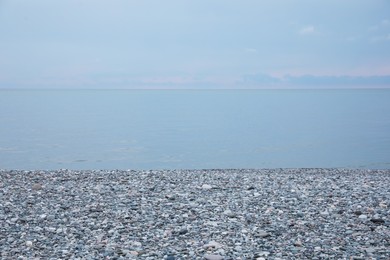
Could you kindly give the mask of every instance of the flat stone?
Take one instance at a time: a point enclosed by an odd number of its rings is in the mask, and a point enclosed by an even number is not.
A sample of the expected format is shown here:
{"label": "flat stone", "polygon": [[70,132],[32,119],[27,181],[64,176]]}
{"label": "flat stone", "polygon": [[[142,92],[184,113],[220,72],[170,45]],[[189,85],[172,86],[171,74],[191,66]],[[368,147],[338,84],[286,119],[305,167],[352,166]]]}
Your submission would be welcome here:
{"label": "flat stone", "polygon": [[204,259],[209,260],[222,260],[225,258],[220,255],[210,254],[206,254],[205,256],[204,254]]}
{"label": "flat stone", "polygon": [[223,212],[224,214],[225,215],[230,218],[232,218],[236,217],[236,214],[234,213],[230,210],[227,210]]}
{"label": "flat stone", "polygon": [[384,224],[385,222],[386,221],[380,218],[373,218],[371,219],[370,220],[370,221],[376,224]]}
{"label": "flat stone", "polygon": [[257,232],[256,236],[261,238],[265,238],[270,236],[270,233],[269,233],[265,231],[264,231],[261,230]]}
{"label": "flat stone", "polygon": [[39,183],[35,183],[34,185],[33,183],[32,190],[33,190],[37,191],[42,189],[42,185]]}
{"label": "flat stone", "polygon": [[140,254],[138,252],[133,250],[134,251],[129,251],[130,254],[134,256],[138,256]]}
{"label": "flat stone", "polygon": [[202,189],[208,190],[214,188],[210,185],[208,184],[203,184],[202,187]]}

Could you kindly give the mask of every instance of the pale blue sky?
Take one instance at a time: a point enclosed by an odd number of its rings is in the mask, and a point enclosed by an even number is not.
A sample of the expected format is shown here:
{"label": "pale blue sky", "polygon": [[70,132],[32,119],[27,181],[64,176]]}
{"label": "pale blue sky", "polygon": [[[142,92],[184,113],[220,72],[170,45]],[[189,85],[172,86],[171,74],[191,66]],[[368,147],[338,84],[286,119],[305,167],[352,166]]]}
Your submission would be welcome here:
{"label": "pale blue sky", "polygon": [[228,88],[298,86],[305,85],[315,87],[319,85],[341,86],[359,84],[366,86],[390,86],[390,1],[384,0],[244,0],[240,1],[226,0],[153,0],[68,0],[64,1],[42,0],[0,0],[0,88],[189,88]]}

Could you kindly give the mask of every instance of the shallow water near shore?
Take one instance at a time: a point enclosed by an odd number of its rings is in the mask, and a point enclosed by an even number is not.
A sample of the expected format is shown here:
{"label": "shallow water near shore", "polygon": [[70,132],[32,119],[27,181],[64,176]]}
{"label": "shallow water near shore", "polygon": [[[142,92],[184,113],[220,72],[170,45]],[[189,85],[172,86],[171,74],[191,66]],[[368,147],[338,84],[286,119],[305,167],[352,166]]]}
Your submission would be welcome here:
{"label": "shallow water near shore", "polygon": [[220,168],[268,168],[337,167],[390,169],[390,89],[351,90],[60,90],[0,90],[0,168],[7,169],[185,169]]}

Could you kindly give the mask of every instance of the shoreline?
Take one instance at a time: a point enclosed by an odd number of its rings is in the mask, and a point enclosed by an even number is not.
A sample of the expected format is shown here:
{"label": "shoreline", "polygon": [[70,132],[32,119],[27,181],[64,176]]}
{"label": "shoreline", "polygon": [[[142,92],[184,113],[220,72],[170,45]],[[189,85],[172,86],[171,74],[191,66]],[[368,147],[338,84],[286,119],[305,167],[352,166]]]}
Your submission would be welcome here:
{"label": "shoreline", "polygon": [[390,258],[390,170],[303,168],[299,169],[153,170],[64,170],[44,171],[0,170],[0,235],[0,250],[2,259],[14,259],[17,255],[24,259],[36,258],[147,259],[312,259],[335,258],[347,259]]}

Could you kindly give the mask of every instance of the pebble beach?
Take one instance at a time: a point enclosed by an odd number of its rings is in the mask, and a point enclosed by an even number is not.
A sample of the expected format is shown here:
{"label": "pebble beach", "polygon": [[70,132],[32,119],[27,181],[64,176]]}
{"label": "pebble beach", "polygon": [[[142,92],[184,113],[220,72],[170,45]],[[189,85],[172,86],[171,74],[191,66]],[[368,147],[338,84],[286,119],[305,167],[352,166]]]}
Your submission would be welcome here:
{"label": "pebble beach", "polygon": [[247,259],[390,259],[390,170],[313,169],[211,170],[155,170],[151,171],[119,170],[76,170],[34,171],[0,170],[0,259],[205,259],[212,260]]}

